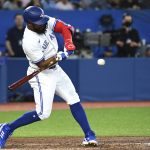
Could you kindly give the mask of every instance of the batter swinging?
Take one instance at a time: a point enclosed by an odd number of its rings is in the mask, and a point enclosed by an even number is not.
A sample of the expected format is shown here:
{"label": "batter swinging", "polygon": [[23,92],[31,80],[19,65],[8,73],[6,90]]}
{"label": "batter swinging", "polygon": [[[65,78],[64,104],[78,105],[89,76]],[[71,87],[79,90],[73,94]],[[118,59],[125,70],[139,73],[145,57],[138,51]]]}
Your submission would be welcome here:
{"label": "batter swinging", "polygon": [[[69,104],[72,115],[79,124],[83,131],[85,135],[82,145],[98,146],[97,145],[95,134],[91,129],[87,119],[84,111],[80,103],[80,100],[70,79],[68,76],[61,68],[57,63],[55,65],[43,71],[29,81],[30,84],[33,89],[34,93],[34,97],[36,105],[36,110],[26,113],[22,116],[13,122],[9,123],[0,124],[0,148],[3,148],[8,138],[14,131],[16,129],[22,126],[27,125],[40,120],[47,119],[51,113],[54,94],[56,94],[65,100]],[[61,21],[51,17],[44,15],[44,11],[40,8],[35,6],[30,6],[24,10],[24,20],[28,23],[24,33],[23,42],[23,49],[29,62],[29,66],[28,69],[27,74],[30,74],[39,68],[47,68],[50,62],[50,58],[56,55],[60,61],[65,59],[74,53],[75,47],[72,40],[73,27]],[[64,41],[64,51],[58,52],[58,44],[54,32],[62,34]]]}

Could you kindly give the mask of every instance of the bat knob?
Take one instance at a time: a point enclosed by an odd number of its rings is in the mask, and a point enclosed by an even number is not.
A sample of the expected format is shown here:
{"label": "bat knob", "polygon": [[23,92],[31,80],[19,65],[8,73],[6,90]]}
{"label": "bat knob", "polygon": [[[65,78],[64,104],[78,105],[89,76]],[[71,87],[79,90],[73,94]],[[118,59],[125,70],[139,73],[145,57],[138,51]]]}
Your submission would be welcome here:
{"label": "bat knob", "polygon": [[9,86],[8,85],[8,90],[12,91],[13,89]]}

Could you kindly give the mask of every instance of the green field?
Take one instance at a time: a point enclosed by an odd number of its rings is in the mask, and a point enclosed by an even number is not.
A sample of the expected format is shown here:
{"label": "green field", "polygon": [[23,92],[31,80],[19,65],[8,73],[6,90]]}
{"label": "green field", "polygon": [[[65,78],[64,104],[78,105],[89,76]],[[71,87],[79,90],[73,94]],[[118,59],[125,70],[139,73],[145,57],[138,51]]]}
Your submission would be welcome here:
{"label": "green field", "polygon": [[[89,121],[94,131],[96,132],[97,136],[150,136],[150,107],[145,107],[147,108],[110,108],[90,109],[86,109],[86,112],[89,119]],[[15,137],[23,137],[44,136],[83,136],[83,134],[77,123],[74,120],[69,110],[54,110],[51,115],[49,119],[26,126],[16,130],[14,134]],[[17,118],[18,117],[25,112],[0,112],[0,122],[7,122]]]}

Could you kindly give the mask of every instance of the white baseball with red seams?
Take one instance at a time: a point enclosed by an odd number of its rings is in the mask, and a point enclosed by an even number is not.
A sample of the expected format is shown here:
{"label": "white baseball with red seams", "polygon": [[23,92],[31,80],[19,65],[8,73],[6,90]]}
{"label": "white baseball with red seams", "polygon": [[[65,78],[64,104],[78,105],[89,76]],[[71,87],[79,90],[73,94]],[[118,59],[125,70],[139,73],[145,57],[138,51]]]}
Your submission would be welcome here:
{"label": "white baseball with red seams", "polygon": [[[58,64],[56,64],[56,67],[52,69],[47,69],[38,74],[36,77],[32,78],[29,82],[34,92],[34,97],[36,105],[36,109],[38,116],[39,114],[40,119],[45,119],[49,117],[51,112],[54,95],[55,94],[56,94],[62,98],[69,104],[71,105],[76,103],[80,101],[79,97],[75,90],[74,86],[71,81],[67,74],[66,74]],[[47,60],[49,58],[57,54],[58,50],[58,47],[57,40],[54,33],[54,29],[57,19],[50,17],[49,16],[48,26],[45,33],[43,34],[38,34],[30,30],[26,27],[24,34],[23,41],[23,49],[29,62],[29,66],[28,69],[27,74],[31,74],[33,72],[38,69],[36,63],[40,62],[43,59]]]}

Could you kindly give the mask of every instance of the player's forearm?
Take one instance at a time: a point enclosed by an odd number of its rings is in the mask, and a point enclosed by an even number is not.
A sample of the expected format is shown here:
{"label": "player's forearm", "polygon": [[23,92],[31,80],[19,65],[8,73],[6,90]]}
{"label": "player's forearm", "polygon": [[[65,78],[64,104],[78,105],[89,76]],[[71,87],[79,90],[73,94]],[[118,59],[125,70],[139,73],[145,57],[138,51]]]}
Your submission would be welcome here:
{"label": "player's forearm", "polygon": [[66,25],[62,22],[60,22],[58,21],[55,26],[54,31],[62,34],[62,35],[64,39],[64,44],[67,50],[75,50],[75,47],[73,43],[72,38],[73,27],[72,26],[68,26]]}

